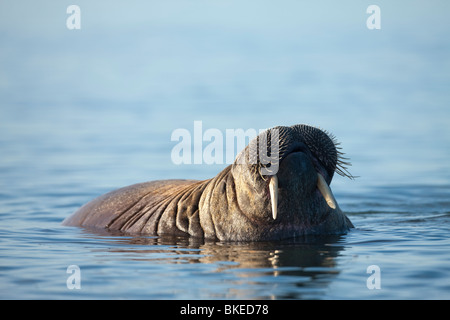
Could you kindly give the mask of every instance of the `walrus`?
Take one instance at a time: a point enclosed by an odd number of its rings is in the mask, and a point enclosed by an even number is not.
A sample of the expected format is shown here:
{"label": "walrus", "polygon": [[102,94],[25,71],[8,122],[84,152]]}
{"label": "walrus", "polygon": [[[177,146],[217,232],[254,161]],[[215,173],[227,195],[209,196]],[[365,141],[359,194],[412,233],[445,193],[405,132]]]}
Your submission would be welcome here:
{"label": "walrus", "polygon": [[[207,180],[162,180],[140,183],[118,189],[100,196],[84,205],[63,221],[63,225],[93,228],[100,228],[132,234],[163,235],[187,235],[194,237],[224,241],[268,241],[302,237],[310,235],[319,235],[344,234],[354,227],[351,221],[341,210],[329,186],[335,172],[343,176],[353,179],[346,166],[351,165],[344,156],[334,136],[324,130],[312,126],[299,124],[291,126],[277,126],[261,133],[251,141],[237,156],[234,162],[212,178]],[[273,158],[277,161],[266,161]]]}

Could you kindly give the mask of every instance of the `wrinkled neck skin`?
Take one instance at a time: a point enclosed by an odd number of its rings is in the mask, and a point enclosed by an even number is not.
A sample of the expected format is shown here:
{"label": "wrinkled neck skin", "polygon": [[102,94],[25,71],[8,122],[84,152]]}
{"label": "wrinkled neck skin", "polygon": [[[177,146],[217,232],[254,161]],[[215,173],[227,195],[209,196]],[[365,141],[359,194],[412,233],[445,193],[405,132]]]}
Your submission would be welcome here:
{"label": "wrinkled neck skin", "polygon": [[[268,236],[264,229],[270,221],[270,214],[265,207],[270,206],[270,202],[266,198],[265,193],[265,189],[259,190],[253,185],[249,184],[242,184],[240,181],[242,177],[236,178],[236,167],[230,165],[216,177],[210,181],[204,192],[199,204],[201,225],[204,231],[205,238],[216,238],[220,240],[239,241],[255,241],[264,239]],[[248,175],[248,172],[243,171],[242,174]]]}
{"label": "wrinkled neck skin", "polygon": [[348,218],[342,212],[338,206],[334,210],[329,206],[317,187],[317,172],[311,159],[305,154],[300,152],[289,155],[281,163],[277,175],[279,183],[278,192],[278,211],[277,218],[273,220],[269,190],[270,176],[265,177],[255,174],[255,169],[245,164],[234,164],[225,169],[216,177],[208,181],[208,185],[205,189],[199,203],[200,221],[205,238],[212,238],[230,241],[256,241],[277,240],[302,237],[306,235],[331,234],[341,234],[347,232],[353,226]]}

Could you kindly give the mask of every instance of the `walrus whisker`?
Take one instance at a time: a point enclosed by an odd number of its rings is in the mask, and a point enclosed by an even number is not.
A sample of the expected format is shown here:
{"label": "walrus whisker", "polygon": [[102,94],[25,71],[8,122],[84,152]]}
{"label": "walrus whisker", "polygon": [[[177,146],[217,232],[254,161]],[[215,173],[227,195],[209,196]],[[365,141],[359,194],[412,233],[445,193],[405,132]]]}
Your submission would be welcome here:
{"label": "walrus whisker", "polygon": [[339,150],[342,150],[341,144],[337,139],[335,135],[325,129],[317,128],[321,130],[330,138],[334,145],[336,150],[337,155],[335,171],[336,172],[340,175],[344,177],[346,177],[352,180],[353,180],[359,176],[354,176],[348,171],[347,167],[352,165],[351,164],[350,159],[344,156],[345,153]]}

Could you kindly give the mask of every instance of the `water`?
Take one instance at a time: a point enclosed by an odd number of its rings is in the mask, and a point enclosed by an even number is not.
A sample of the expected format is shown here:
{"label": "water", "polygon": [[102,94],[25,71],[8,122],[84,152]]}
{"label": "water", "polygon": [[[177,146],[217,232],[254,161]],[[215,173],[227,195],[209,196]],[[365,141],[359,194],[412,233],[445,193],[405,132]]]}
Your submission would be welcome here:
{"label": "water", "polygon": [[[410,6],[405,2],[377,2],[382,11],[382,30],[367,30],[365,6],[354,0],[339,5],[329,1],[314,5],[289,0],[282,7],[272,2],[203,2],[199,1],[135,2],[124,4],[78,1],[82,16],[82,30],[67,30],[65,23],[67,6],[46,1],[1,2],[0,8],[0,299],[432,299],[450,299],[450,162],[450,78],[449,5],[441,0]],[[314,124],[334,133],[352,162],[351,173],[360,177],[354,181],[337,176],[331,185],[337,200],[357,228],[346,235],[299,242],[241,243],[206,242],[187,238],[155,237],[100,233],[60,225],[61,221],[89,200],[110,190],[142,181],[171,178],[205,179],[215,175],[226,165],[174,165],[171,160],[171,133],[178,128],[192,129],[196,119],[207,129],[263,128],[300,123]],[[67,289],[68,266],[77,264],[81,271],[81,289]],[[368,289],[368,266],[379,266],[380,289]]]}

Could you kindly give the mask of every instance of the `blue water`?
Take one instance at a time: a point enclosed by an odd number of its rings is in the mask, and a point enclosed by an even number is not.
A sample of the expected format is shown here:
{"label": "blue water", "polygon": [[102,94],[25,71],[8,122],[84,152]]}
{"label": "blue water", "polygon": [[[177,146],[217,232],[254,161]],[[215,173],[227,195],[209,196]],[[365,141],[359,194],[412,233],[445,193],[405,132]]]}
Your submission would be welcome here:
{"label": "blue water", "polygon": [[[310,2],[286,1],[281,4],[270,1],[135,1],[119,4],[102,1],[76,1],[81,9],[81,30],[66,29],[67,3],[56,4],[52,1],[2,1],[0,9],[0,299],[406,299],[450,299],[450,75],[449,4],[443,0],[411,4],[407,1],[377,1],[381,9],[381,30],[368,30],[366,24],[368,4],[350,0],[341,5],[331,1]],[[345,236],[318,238],[307,242],[240,243],[205,242],[187,238],[135,236],[97,232],[59,225],[61,221],[90,199],[116,188],[144,181],[173,178],[207,179],[218,173],[226,164],[174,165],[170,156],[175,143],[169,138],[176,128],[186,128],[192,132],[194,121],[202,121],[203,129],[257,129],[300,123],[316,125],[335,134],[352,163],[351,174],[360,177],[353,181],[336,175],[331,186],[341,207],[357,227]],[[81,289],[68,289],[69,265],[79,265]],[[379,266],[379,289],[368,289],[368,266]]]}

